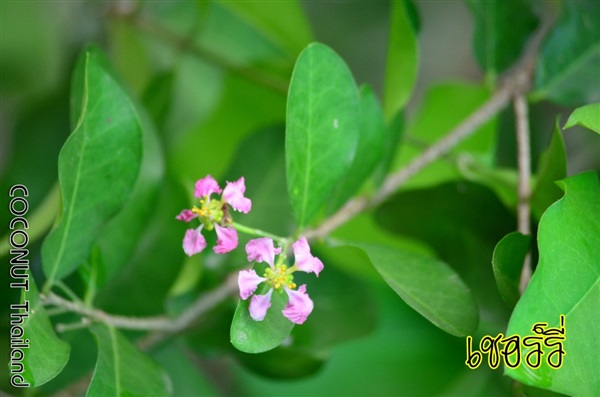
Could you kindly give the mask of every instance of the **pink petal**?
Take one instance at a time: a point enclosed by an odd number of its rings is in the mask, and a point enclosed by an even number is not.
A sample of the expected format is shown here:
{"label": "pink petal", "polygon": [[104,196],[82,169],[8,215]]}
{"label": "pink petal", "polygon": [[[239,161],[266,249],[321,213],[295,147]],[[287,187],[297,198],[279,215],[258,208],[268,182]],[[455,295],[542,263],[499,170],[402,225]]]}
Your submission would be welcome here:
{"label": "pink petal", "polygon": [[304,323],[310,313],[312,312],[314,305],[312,301],[306,292],[306,285],[301,285],[297,291],[292,290],[285,288],[285,290],[289,298],[288,302],[282,313],[286,317],[292,322],[298,324]]}
{"label": "pink petal", "polygon": [[302,237],[292,245],[295,257],[296,263],[297,268],[302,271],[309,273],[314,272],[317,277],[322,270],[324,266],[322,262],[317,258],[311,255],[309,246],[307,241],[305,237]]}
{"label": "pink petal", "polygon": [[206,177],[197,181],[195,185],[195,194],[194,192],[195,197],[200,198],[206,196],[210,196],[210,194],[215,193],[220,194],[222,191],[216,181],[211,175],[207,175]]}
{"label": "pink petal", "polygon": [[240,292],[240,297],[245,300],[252,295],[260,283],[268,279],[261,277],[257,275],[255,271],[251,269],[252,270],[240,270],[238,277],[238,284]]}
{"label": "pink petal", "polygon": [[253,295],[250,303],[249,308],[250,316],[256,321],[262,321],[264,318],[268,309],[271,305],[271,296],[274,289],[270,289],[268,293],[264,295]]}
{"label": "pink petal", "polygon": [[274,265],[274,259],[275,255],[281,253],[281,247],[276,249],[271,238],[263,237],[265,238],[260,238],[251,240],[247,243],[245,248],[249,262],[255,261],[268,263],[273,269]]}
{"label": "pink petal", "polygon": [[176,219],[181,221],[188,222],[193,219],[197,217],[197,214],[188,209],[185,209],[181,211],[179,215],[176,216]]}
{"label": "pink petal", "polygon": [[223,192],[223,198],[227,203],[231,205],[233,209],[243,213],[248,213],[251,209],[252,204],[250,199],[244,197],[245,187],[244,181],[244,177],[241,177],[238,181],[234,182],[228,182]]}
{"label": "pink petal", "polygon": [[188,229],[185,234],[183,241],[183,248],[185,253],[189,256],[191,256],[202,251],[206,246],[207,244],[204,237],[201,233],[202,225],[198,229]]}
{"label": "pink petal", "polygon": [[238,237],[237,232],[234,228],[228,227],[221,227],[215,223],[214,225],[217,235],[217,246],[213,247],[213,251],[218,254],[223,254],[231,251],[237,247],[238,243]]}

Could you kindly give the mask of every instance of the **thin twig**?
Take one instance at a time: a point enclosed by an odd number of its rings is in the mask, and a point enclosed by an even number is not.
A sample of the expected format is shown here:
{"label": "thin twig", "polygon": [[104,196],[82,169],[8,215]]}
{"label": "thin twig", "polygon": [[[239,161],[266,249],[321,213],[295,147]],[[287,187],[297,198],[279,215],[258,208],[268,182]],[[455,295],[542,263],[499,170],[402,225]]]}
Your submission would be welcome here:
{"label": "thin twig", "polygon": [[[530,204],[531,190],[530,186],[531,172],[530,137],[530,132],[528,118],[528,108],[526,98],[521,94],[516,94],[513,100],[516,126],[516,131],[518,154],[518,223],[517,228],[519,232],[526,235],[530,235],[531,231],[530,224]],[[520,281],[520,289],[522,294],[528,284],[532,273],[529,252],[524,261]]]}

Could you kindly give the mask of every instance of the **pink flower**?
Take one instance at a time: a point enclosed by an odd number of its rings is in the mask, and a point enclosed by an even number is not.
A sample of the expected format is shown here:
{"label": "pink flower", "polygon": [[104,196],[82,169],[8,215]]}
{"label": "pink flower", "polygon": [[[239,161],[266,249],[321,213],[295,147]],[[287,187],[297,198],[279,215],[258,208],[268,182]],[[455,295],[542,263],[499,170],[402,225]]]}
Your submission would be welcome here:
{"label": "pink flower", "polygon": [[250,199],[244,197],[245,188],[244,177],[241,177],[238,181],[234,182],[228,182],[223,192],[223,199],[237,211],[244,213],[248,213],[251,209],[252,204]]}
{"label": "pink flower", "polygon": [[195,185],[195,194],[194,192],[195,197],[200,198],[205,196],[209,196],[213,193],[221,194],[222,191],[216,181],[211,175],[207,175],[206,177],[197,181]]}
{"label": "pink flower", "polygon": [[185,209],[181,211],[180,214],[176,216],[176,219],[179,220],[186,222],[188,222],[197,217],[197,215],[190,210],[189,209]]}
{"label": "pink flower", "polygon": [[314,272],[317,277],[322,270],[324,266],[322,262],[317,258],[311,255],[310,248],[307,241],[305,237],[302,237],[292,245],[296,261],[296,265],[299,270],[309,273]]}
{"label": "pink flower", "polygon": [[202,225],[197,229],[188,229],[185,234],[183,241],[183,248],[185,253],[190,256],[202,251],[207,245],[205,239],[201,233]]}
{"label": "pink flower", "polygon": [[265,262],[269,264],[272,269],[274,266],[274,261],[275,255],[280,253],[281,249],[280,247],[276,249],[271,238],[265,238],[267,237],[250,240],[245,247],[249,263],[253,261],[259,262]]}
{"label": "pink flower", "polygon": [[[250,315],[255,321],[262,321],[271,305],[272,290],[285,291],[288,296],[288,302],[281,313],[292,322],[296,324],[303,324],[314,308],[313,302],[306,292],[306,284],[295,290],[296,286],[293,275],[294,271],[314,272],[317,276],[323,268],[323,263],[317,258],[311,255],[307,240],[303,237],[293,244],[293,248],[296,259],[295,265],[289,268],[283,263],[284,258],[280,257],[275,265],[275,256],[281,253],[281,248],[275,248],[272,238],[251,239],[246,246],[246,251],[249,261],[264,262],[269,264],[264,273],[264,277],[260,277],[254,270],[241,270],[238,276],[238,284],[241,298],[245,300],[252,296],[249,307]],[[265,295],[254,294],[259,285],[264,282],[271,287]]]}
{"label": "pink flower", "polygon": [[292,322],[297,324],[301,324],[305,322],[308,316],[312,311],[314,307],[313,301],[310,298],[306,292],[306,285],[301,285],[297,291],[291,290],[286,288],[285,290],[289,298],[287,303],[282,313],[286,317]]}
{"label": "pink flower", "polygon": [[258,276],[252,268],[251,270],[243,270],[239,272],[238,279],[238,284],[240,291],[240,295],[243,300],[245,300],[254,293],[260,283],[267,280],[266,278]]}
{"label": "pink flower", "polygon": [[221,227],[215,223],[214,225],[217,235],[217,246],[213,247],[213,251],[218,254],[223,254],[231,251],[237,247],[238,243],[238,237],[237,232],[234,228],[230,227]]}
{"label": "pink flower", "polygon": [[270,289],[265,295],[253,295],[250,303],[249,310],[251,317],[256,321],[262,321],[264,318],[268,309],[271,305],[271,296],[274,289]]}

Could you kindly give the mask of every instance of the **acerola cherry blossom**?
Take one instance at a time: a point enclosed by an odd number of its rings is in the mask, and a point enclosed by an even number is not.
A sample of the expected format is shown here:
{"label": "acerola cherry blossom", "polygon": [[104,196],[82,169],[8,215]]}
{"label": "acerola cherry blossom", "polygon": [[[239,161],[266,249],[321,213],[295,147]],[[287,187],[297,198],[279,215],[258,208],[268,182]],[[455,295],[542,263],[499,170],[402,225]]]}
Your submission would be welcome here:
{"label": "acerola cherry blossom", "polygon": [[[183,209],[175,218],[186,223],[197,217],[201,225],[195,229],[187,229],[183,241],[183,248],[185,253],[190,256],[200,252],[206,247],[207,243],[201,232],[203,228],[209,231],[215,229],[217,236],[217,244],[213,249],[216,254],[223,254],[229,252],[237,247],[238,243],[237,230],[232,226],[233,220],[229,211],[229,206],[235,210],[247,214],[251,209],[252,204],[250,199],[244,197],[245,185],[243,177],[234,182],[228,182],[224,190],[220,188],[217,182],[210,174],[196,182],[194,196],[199,198],[200,206],[195,206],[191,209]],[[223,193],[220,199],[211,198],[211,195]]]}
{"label": "acerola cherry blossom", "polygon": [[[285,291],[288,296],[288,301],[282,312],[292,323],[303,324],[314,308],[314,304],[306,292],[306,285],[302,285],[295,291],[296,285],[293,281],[293,273],[298,270],[309,273],[314,272],[317,276],[323,268],[323,263],[317,258],[311,255],[307,240],[303,236],[292,245],[296,262],[293,266],[288,268],[282,261],[283,257],[279,257],[279,261],[275,264],[275,255],[281,253],[281,248],[275,248],[272,238],[262,238],[250,240],[246,246],[246,251],[249,261],[264,262],[268,264],[263,277],[259,276],[253,269],[240,271],[238,278],[238,284],[241,298],[245,300],[252,296],[249,307],[250,316],[257,321],[262,321],[271,305],[271,297],[274,290],[279,293]],[[271,287],[265,295],[254,294],[261,282]]]}

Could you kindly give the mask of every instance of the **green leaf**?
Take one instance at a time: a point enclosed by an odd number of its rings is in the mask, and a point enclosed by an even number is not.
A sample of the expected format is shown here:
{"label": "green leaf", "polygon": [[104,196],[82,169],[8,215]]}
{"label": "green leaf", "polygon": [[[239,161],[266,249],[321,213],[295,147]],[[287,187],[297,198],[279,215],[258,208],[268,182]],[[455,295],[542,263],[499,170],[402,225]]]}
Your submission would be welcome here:
{"label": "green leaf", "polygon": [[90,251],[92,243],[105,223],[119,210],[131,192],[138,173],[141,156],[141,131],[133,106],[123,91],[97,61],[97,54],[93,51],[87,51],[85,55],[84,102],[83,109],[76,129],[67,140],[59,156],[59,179],[63,202],[63,213],[59,223],[50,233],[44,242],[42,249],[43,268],[50,284],[72,272],[85,261]]}
{"label": "green leaf", "polygon": [[[262,321],[255,321],[250,317],[249,306],[251,298],[244,300],[240,300],[237,306],[231,326],[231,342],[235,348],[243,352],[250,353],[260,353],[268,351],[280,345],[289,335],[294,325],[290,320],[283,316],[282,312],[287,301],[287,294],[273,291],[271,299],[271,305],[265,317]],[[266,294],[269,290],[264,285],[255,291],[258,294]]]}
{"label": "green leaf", "polygon": [[[552,327],[559,324],[559,315],[565,315],[566,339],[563,344],[566,354],[561,368],[557,370],[551,368],[546,362],[547,353],[542,356],[542,365],[537,369],[533,369],[524,364],[515,369],[506,368],[506,374],[523,383],[570,395],[587,396],[600,395],[600,345],[597,340],[600,333],[600,314],[598,310],[600,299],[600,184],[597,173],[588,172],[564,180],[559,183],[566,193],[564,197],[549,208],[542,217],[538,231],[539,263],[528,286],[513,312],[506,335],[519,335],[523,337],[531,335],[534,323],[543,322]],[[522,350],[521,358],[528,352]]]}
{"label": "green leaf", "polygon": [[337,183],[342,179],[349,168],[354,155],[358,139],[360,126],[359,99],[355,83],[350,71],[342,59],[332,50],[323,44],[312,43],[300,55],[295,66],[288,94],[286,128],[286,166],[288,190],[295,218],[300,228],[308,225],[314,218],[320,208],[326,203]]}
{"label": "green leaf", "polygon": [[355,154],[349,170],[337,186],[332,198],[328,206],[329,212],[333,212],[343,205],[363,184],[372,173],[377,165],[381,160],[387,133],[383,113],[376,97],[372,89],[368,86],[362,86],[360,91],[361,109],[361,126]]}
{"label": "green leaf", "polygon": [[[29,348],[19,349],[24,355],[22,362],[24,366],[23,376],[26,382],[35,387],[42,385],[54,378],[61,372],[69,360],[70,346],[56,336],[53,326],[45,310],[43,303],[39,299],[39,293],[32,275],[28,271],[29,283],[29,291],[23,290],[20,303],[23,310],[19,310],[20,313],[27,313],[27,316],[19,317],[24,320],[23,327],[23,336],[18,338],[28,341]],[[16,317],[10,319],[16,320]]]}
{"label": "green leaf", "polygon": [[562,190],[557,186],[555,182],[566,177],[567,173],[567,162],[564,142],[557,119],[549,147],[540,157],[537,175],[536,184],[533,190],[531,198],[531,203],[532,211],[536,218],[540,219],[542,215],[548,207],[562,196]]}
{"label": "green leaf", "polygon": [[467,336],[476,329],[478,322],[478,309],[471,291],[464,283],[456,272],[445,263],[433,257],[413,253],[382,245],[367,243],[353,243],[353,245],[362,249],[368,256],[372,264],[388,284],[405,302],[438,327],[454,336]]}
{"label": "green leaf", "polygon": [[302,7],[297,1],[273,2],[260,2],[222,1],[223,5],[245,20],[272,42],[289,52],[292,56],[296,56],[312,39],[312,35],[310,31],[310,27],[304,15]]}
{"label": "green leaf", "polygon": [[528,2],[521,0],[512,1],[488,0],[467,0],[467,4],[472,12],[475,23],[475,31],[473,35],[473,44],[476,61],[494,82],[496,76],[512,65],[519,57],[529,36],[537,26],[537,18],[533,13]]}
{"label": "green leaf", "polygon": [[506,304],[511,308],[515,306],[520,297],[519,287],[521,271],[526,257],[530,249],[530,243],[531,237],[522,234],[518,232],[514,232],[505,236],[496,246],[494,250],[492,262],[496,284],[501,295]]}
{"label": "green leaf", "polygon": [[598,62],[600,62],[600,3],[593,1],[574,2],[568,1],[562,3],[563,9],[559,20],[543,43],[536,67],[535,80],[535,91],[532,95],[532,99],[548,99],[564,105],[578,105],[600,101],[600,79],[598,79]]}
{"label": "green leaf", "polygon": [[390,120],[396,114],[404,108],[411,95],[417,79],[419,56],[417,39],[410,13],[415,12],[408,0],[394,0],[392,3],[389,40],[388,41],[384,88],[384,110],[386,119]]}
{"label": "green leaf", "polygon": [[98,346],[98,361],[86,396],[90,397],[121,396],[142,396],[146,397],[157,396],[170,396],[171,383],[167,375],[159,365],[147,356],[141,353],[123,336],[113,327],[105,324],[94,324],[91,329],[96,338]]}
{"label": "green leaf", "polygon": [[564,129],[570,128],[576,125],[579,125],[587,128],[600,134],[600,102],[583,106],[574,110],[563,128]]}

